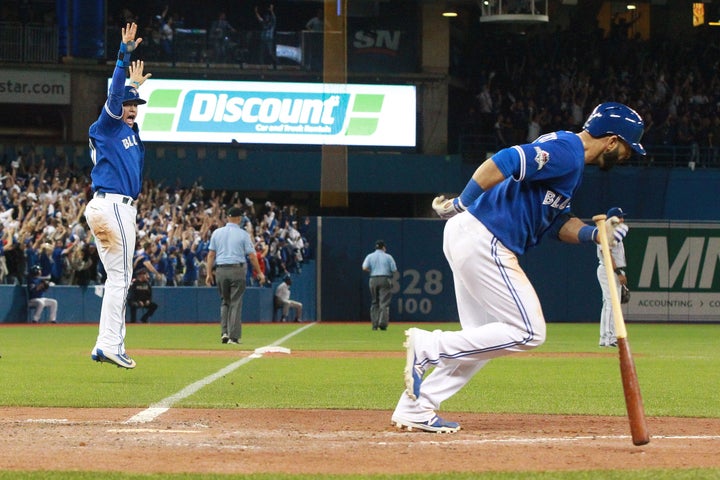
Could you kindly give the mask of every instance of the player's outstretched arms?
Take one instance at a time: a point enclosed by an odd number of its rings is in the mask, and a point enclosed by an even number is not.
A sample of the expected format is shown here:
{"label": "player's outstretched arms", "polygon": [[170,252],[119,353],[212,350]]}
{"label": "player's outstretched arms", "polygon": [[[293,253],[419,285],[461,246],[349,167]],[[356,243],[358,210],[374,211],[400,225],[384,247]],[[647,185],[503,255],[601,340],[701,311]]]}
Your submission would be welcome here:
{"label": "player's outstretched arms", "polygon": [[123,27],[121,31],[122,35],[122,40],[126,47],[126,51],[129,53],[133,51],[142,42],[142,38],[136,38],[137,30],[137,24],[133,23],[128,23],[124,29]]}
{"label": "player's outstretched arms", "polygon": [[141,60],[137,60],[132,62],[128,68],[129,74],[130,83],[137,88],[144,83],[144,82],[153,75],[150,73],[144,74],[144,62]]}

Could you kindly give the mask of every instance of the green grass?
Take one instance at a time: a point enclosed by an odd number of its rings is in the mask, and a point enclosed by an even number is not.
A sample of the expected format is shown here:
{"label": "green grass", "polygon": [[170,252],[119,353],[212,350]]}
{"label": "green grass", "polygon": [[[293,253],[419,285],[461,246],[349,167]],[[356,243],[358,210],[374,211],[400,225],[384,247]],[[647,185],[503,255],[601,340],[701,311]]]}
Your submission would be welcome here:
{"label": "green grass", "polygon": [[[0,406],[96,407],[144,407],[170,395],[241,358],[183,354],[183,350],[228,350],[232,348],[219,343],[218,325],[129,325],[126,346],[140,366],[132,372],[119,372],[91,362],[88,357],[98,331],[95,325],[24,326],[0,326]],[[397,356],[382,353],[377,357],[301,357],[274,355],[251,361],[183,401],[179,406],[206,408],[216,407],[392,409],[403,386],[400,377],[404,362],[401,352],[405,325],[394,325],[386,332],[371,332],[366,324],[317,324],[288,339],[283,345],[294,351],[313,350],[347,352],[398,352]],[[492,360],[462,391],[442,405],[445,411],[625,415],[616,350],[597,348],[597,326],[589,324],[549,324],[547,343],[529,354],[518,354]],[[720,352],[716,345],[720,332],[719,325],[638,325],[629,325],[629,336],[648,416],[720,417],[716,390],[706,385],[720,385]],[[241,350],[250,350],[274,343],[302,327],[294,324],[257,325],[245,325]],[[439,325],[421,325],[432,330]],[[458,328],[454,323],[444,328]],[[153,355],[158,350],[171,351]]]}
{"label": "green grass", "polygon": [[[186,351],[228,351],[234,347],[220,344],[218,325],[129,325],[126,346],[139,365],[132,373],[93,363],[88,357],[98,331],[96,325],[0,325],[0,406],[93,407],[123,407],[144,408],[243,358],[239,356],[190,354]],[[392,324],[388,332],[372,332],[367,324],[320,324],[304,329],[281,344],[293,351],[350,352],[336,356],[269,355],[246,363],[178,403],[178,407],[209,408],[311,408],[392,410],[402,390],[403,330],[411,325]],[[626,415],[616,350],[597,348],[598,326],[593,324],[549,324],[547,343],[533,352],[494,359],[464,389],[441,406],[444,411],[495,413]],[[716,386],[720,384],[720,351],[717,347],[720,325],[632,324],[627,328],[648,416],[720,417]],[[661,479],[720,478],[720,470],[589,471],[585,472],[453,474],[453,479],[590,479]],[[298,324],[244,325],[242,351],[270,345],[304,327]],[[40,479],[91,478],[145,478],[151,476],[64,472],[0,472],[0,480],[26,478]],[[250,475],[231,478],[255,479],[357,478],[440,479],[449,475],[337,476]],[[203,479],[230,478],[222,475],[165,475],[161,478]],[[458,329],[456,324],[424,324],[422,328]],[[376,357],[351,352],[379,352]]]}

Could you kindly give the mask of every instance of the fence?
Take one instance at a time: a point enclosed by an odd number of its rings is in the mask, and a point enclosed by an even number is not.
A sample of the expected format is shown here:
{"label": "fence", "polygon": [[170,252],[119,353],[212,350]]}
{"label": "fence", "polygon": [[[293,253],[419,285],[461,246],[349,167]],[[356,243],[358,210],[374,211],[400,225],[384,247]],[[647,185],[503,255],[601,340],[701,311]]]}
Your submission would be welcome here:
{"label": "fence", "polygon": [[57,63],[59,58],[58,41],[58,27],[30,24],[24,25],[18,22],[0,22],[0,61],[24,63]]}
{"label": "fence", "polygon": [[[720,167],[720,146],[707,146],[703,147],[696,145],[670,145],[656,144],[652,145],[644,144],[648,155],[644,157],[633,156],[626,164],[637,166],[686,167],[691,169],[709,167]],[[479,163],[483,161],[501,148],[497,143],[493,135],[460,135],[458,151],[465,163]]]}

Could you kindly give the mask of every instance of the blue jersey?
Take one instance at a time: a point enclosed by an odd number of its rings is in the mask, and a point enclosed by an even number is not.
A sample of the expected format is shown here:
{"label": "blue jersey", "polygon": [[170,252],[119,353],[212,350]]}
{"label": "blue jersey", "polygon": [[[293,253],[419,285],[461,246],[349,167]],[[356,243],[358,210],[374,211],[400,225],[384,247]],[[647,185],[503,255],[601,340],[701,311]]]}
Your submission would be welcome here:
{"label": "blue jersey", "polygon": [[467,210],[483,223],[507,248],[519,255],[538,243],[555,219],[563,212],[569,212],[571,199],[581,184],[585,160],[583,143],[573,132],[560,131],[541,136],[533,143],[507,148],[497,153],[493,159],[505,177],[504,181],[480,195]]}
{"label": "blue jersey", "polygon": [[112,79],[108,98],[96,122],[91,125],[89,131],[90,154],[94,165],[91,174],[93,191],[99,191],[124,195],[136,199],[141,191],[142,175],[144,163],[144,147],[139,137],[139,129],[136,123],[131,129],[122,119],[125,77],[125,69],[116,66]]}

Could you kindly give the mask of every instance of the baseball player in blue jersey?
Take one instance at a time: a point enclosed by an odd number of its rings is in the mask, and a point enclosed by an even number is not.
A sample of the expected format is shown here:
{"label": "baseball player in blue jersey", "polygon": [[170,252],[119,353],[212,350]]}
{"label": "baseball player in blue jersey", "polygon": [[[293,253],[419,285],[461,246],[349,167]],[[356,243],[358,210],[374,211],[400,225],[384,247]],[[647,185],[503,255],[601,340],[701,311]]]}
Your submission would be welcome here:
{"label": "baseball player in blue jersey", "polygon": [[[147,102],[141,99],[137,90],[151,74],[143,74],[144,65],[142,61],[130,62],[131,53],[142,41],[141,37],[136,39],[137,27],[136,23],[129,23],[122,31],[122,40],[107,99],[97,121],[90,126],[89,133],[90,152],[93,165],[91,176],[94,195],[86,206],[85,215],[94,236],[100,258],[107,274],[99,324],[99,333],[90,357],[95,361],[111,363],[127,369],[132,369],[137,365],[125,352],[125,317],[127,293],[131,282],[136,236],[136,201],[141,189],[144,160],[144,147],[139,137],[139,129],[135,121],[138,106]],[[129,73],[129,85],[125,85],[127,69]]]}
{"label": "baseball player in blue jersey", "polygon": [[[637,113],[623,104],[611,102],[598,105],[589,116],[580,133],[560,131],[544,135],[532,143],[503,149],[479,166],[459,197],[450,199],[439,196],[434,199],[433,208],[441,218],[449,219],[444,230],[443,251],[453,272],[460,331],[428,331],[412,327],[406,331],[406,364],[404,375],[406,389],[392,414],[392,423],[399,427],[433,432],[452,433],[461,429],[458,423],[442,419],[436,413],[442,402],[456,393],[492,358],[532,349],[544,343],[546,332],[544,316],[536,292],[518,262],[518,257],[545,237],[554,237],[566,243],[597,243],[597,228],[570,214],[570,203],[581,183],[585,164],[596,164],[605,171],[635,153],[645,154],[640,141],[645,125]],[[607,223],[609,243],[620,242],[627,232],[626,225],[611,217]],[[431,366],[435,368],[425,378],[425,373]]]}

